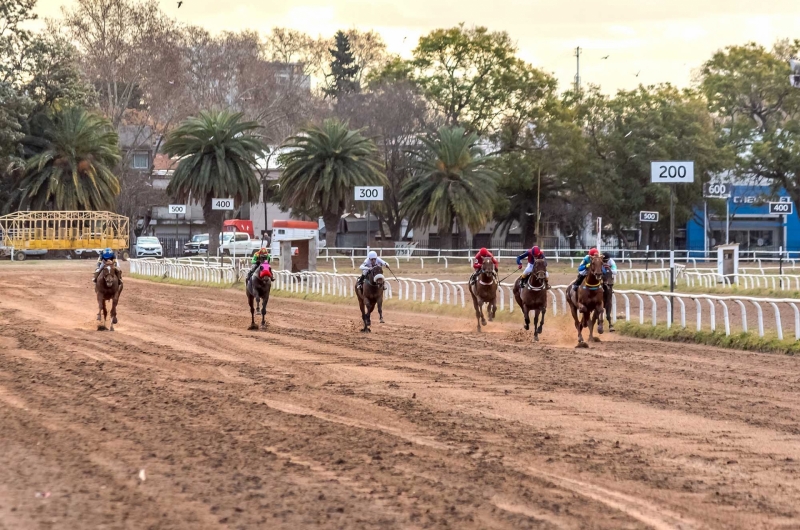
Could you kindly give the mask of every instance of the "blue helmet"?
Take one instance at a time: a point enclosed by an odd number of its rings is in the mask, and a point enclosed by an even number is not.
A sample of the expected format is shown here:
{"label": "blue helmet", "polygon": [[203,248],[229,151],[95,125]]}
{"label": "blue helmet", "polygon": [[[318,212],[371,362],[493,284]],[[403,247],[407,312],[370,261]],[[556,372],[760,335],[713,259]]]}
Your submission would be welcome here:
{"label": "blue helmet", "polygon": [[102,253],[102,258],[105,259],[111,259],[115,257],[114,251],[110,248],[106,248]]}

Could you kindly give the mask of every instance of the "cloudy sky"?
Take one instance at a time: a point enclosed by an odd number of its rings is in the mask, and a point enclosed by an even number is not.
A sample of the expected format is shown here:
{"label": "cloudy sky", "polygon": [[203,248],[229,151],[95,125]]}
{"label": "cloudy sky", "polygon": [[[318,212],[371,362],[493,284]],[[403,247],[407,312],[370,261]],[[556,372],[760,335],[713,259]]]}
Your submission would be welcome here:
{"label": "cloudy sky", "polygon": [[[382,34],[390,50],[408,57],[419,36],[435,28],[452,26],[462,22],[507,31],[518,44],[521,56],[538,67],[555,74],[563,87],[572,82],[575,72],[575,46],[582,46],[581,75],[583,82],[600,84],[606,92],[667,80],[682,87],[691,84],[692,72],[716,50],[727,45],[755,41],[769,46],[778,38],[800,38],[800,0],[659,0],[413,0],[185,0],[179,10],[175,0],[161,0],[163,10],[183,22],[201,25],[213,30],[254,29],[266,31],[275,26],[291,27],[313,34],[331,35],[338,28],[374,29]],[[71,0],[39,0],[37,11],[42,17],[58,17],[60,4],[69,4]]]}

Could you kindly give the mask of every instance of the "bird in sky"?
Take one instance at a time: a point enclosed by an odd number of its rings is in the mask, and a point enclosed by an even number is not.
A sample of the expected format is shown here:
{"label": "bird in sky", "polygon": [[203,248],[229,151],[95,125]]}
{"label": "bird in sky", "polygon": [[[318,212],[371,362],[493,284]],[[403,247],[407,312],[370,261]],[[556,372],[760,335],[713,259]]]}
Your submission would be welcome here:
{"label": "bird in sky", "polygon": [[611,55],[607,55],[603,57],[600,59],[604,60],[608,59],[610,56]]}
{"label": "bird in sky", "polygon": [[636,73],[635,76],[636,77],[638,78],[641,72],[642,71],[640,71]]}
{"label": "bird in sky", "polygon": [[177,7],[180,8],[182,6],[183,2],[182,0],[177,2]]}

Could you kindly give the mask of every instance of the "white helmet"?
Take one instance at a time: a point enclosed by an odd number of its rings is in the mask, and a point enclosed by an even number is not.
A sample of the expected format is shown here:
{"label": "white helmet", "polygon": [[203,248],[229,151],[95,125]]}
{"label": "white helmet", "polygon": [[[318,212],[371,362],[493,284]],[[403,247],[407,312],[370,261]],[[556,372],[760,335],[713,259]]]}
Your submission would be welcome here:
{"label": "white helmet", "polygon": [[368,254],[368,259],[377,259],[378,257],[377,252],[375,251],[370,251]]}

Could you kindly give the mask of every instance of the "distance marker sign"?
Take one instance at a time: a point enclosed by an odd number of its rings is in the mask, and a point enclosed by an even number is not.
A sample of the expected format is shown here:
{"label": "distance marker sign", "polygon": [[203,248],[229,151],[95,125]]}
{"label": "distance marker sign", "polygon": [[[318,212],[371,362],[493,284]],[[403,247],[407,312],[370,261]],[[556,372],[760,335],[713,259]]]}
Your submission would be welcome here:
{"label": "distance marker sign", "polygon": [[181,214],[185,215],[187,213],[187,209],[186,205],[170,205],[168,206],[169,210],[169,214],[172,214],[177,215]]}
{"label": "distance marker sign", "polygon": [[659,222],[659,212],[655,211],[640,211],[639,222]]}
{"label": "distance marker sign", "polygon": [[790,202],[769,202],[769,214],[789,215],[793,215],[793,208],[794,204]]}
{"label": "distance marker sign", "polygon": [[231,198],[212,198],[212,210],[234,210],[234,200]]}
{"label": "distance marker sign", "polygon": [[670,184],[681,183],[690,183],[694,182],[694,161],[651,161],[651,183],[666,183]]}
{"label": "distance marker sign", "polygon": [[356,186],[354,199],[358,201],[383,201],[384,190],[383,186]]}

